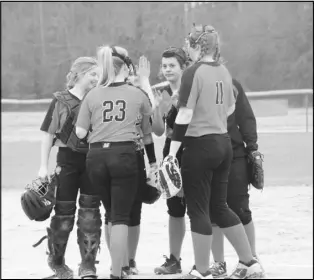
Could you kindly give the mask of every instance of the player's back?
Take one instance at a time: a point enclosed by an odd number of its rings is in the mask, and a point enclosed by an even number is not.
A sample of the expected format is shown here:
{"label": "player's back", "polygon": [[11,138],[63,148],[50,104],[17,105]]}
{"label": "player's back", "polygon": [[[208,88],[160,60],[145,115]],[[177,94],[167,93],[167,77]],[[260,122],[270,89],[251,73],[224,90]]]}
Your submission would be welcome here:
{"label": "player's back", "polygon": [[137,131],[136,126],[138,114],[151,115],[149,100],[145,93],[138,88],[124,83],[117,83],[107,87],[99,87],[94,89],[87,95],[89,107],[92,113],[91,116],[92,132],[90,133],[89,140],[90,143],[103,141],[112,142],[121,142],[134,140],[137,136]]}
{"label": "player's back", "polygon": [[230,112],[229,111],[234,109],[235,99],[233,93],[232,79],[229,72],[225,66],[214,62],[199,62],[188,69],[193,81],[191,87],[191,91],[198,91],[195,94],[195,99],[196,103],[192,120],[185,135],[197,137],[209,134],[220,134],[227,133],[227,119]]}

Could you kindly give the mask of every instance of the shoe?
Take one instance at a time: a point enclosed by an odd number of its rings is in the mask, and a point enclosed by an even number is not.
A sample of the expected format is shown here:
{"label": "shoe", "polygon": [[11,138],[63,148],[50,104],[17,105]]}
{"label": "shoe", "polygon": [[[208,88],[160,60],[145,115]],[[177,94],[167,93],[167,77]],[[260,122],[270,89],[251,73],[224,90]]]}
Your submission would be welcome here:
{"label": "shoe", "polygon": [[201,273],[197,271],[195,264],[192,269],[188,274],[184,275],[177,279],[214,279],[211,273],[210,268],[206,273],[202,274]]}
{"label": "shoe", "polygon": [[261,265],[260,266],[259,262],[255,261],[254,263],[249,266],[239,262],[237,266],[230,276],[226,277],[225,279],[259,279],[263,278],[263,271]]}
{"label": "shoe", "polygon": [[263,274],[263,278],[267,277],[266,276],[265,270],[264,269],[260,260],[257,256],[252,257],[255,259],[253,260],[256,260],[259,264],[261,267],[262,272]]}
{"label": "shoe", "polygon": [[54,275],[52,275],[58,279],[73,279],[73,271],[65,264],[64,259],[62,260],[61,264],[56,264],[55,260],[54,262],[54,257],[51,255],[49,255],[48,258],[48,264],[50,268],[54,273]]}
{"label": "shoe", "polygon": [[129,277],[127,276],[131,275],[131,271],[129,266],[125,266],[123,267],[122,268],[122,274],[121,274],[123,279],[128,279]]}
{"label": "shoe", "polygon": [[131,274],[132,275],[138,275],[139,273],[138,269],[137,269],[135,260],[131,259],[129,262],[129,266]]}
{"label": "shoe", "polygon": [[79,270],[78,274],[81,279],[97,279],[98,277],[96,273],[96,269],[95,266],[88,266],[81,264],[80,263]]}
{"label": "shoe", "polygon": [[210,271],[213,277],[213,279],[225,279],[223,278],[227,276],[226,262],[215,262],[210,265]]}
{"label": "shoe", "polygon": [[59,266],[55,266],[53,270],[54,272],[54,276],[58,279],[73,279],[73,272],[68,266],[64,264],[64,265]]}
{"label": "shoe", "polygon": [[182,271],[181,266],[181,262],[180,264],[181,259],[177,260],[171,253],[170,258],[168,258],[165,256],[164,256],[166,260],[164,264],[161,266],[154,269],[154,273],[158,275],[167,274],[174,274],[181,273]]}
{"label": "shoe", "polygon": [[121,272],[121,276],[120,277],[112,275],[111,273],[110,275],[110,279],[130,279],[129,274],[130,276],[129,271],[129,267],[123,267]]}

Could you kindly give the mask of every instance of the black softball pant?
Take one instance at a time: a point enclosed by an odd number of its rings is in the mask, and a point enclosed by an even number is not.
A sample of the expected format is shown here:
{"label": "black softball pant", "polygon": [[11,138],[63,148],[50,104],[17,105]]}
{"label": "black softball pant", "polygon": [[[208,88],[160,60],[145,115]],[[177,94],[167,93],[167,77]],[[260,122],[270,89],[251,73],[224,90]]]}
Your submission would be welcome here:
{"label": "black softball pant", "polygon": [[65,147],[59,147],[57,155],[57,164],[61,169],[58,177],[59,179],[59,187],[57,188],[56,199],[55,211],[56,215],[74,215],[76,210],[76,202],[79,189],[81,194],[86,195],[97,195],[97,190],[93,188],[93,186],[90,180],[86,171],[86,154],[74,151],[69,148]]}
{"label": "black softball pant", "polygon": [[227,190],[229,171],[233,153],[230,138],[227,134],[212,134],[199,137],[185,137],[184,142],[184,150],[182,158],[182,165],[181,170],[183,182],[183,187],[187,208],[187,212],[190,219],[191,227],[191,231],[203,235],[212,235],[212,227],[210,217],[210,213],[214,218],[219,227],[225,228],[239,224],[240,220],[236,214],[227,206]]}
{"label": "black softball pant", "polygon": [[132,207],[136,199],[138,188],[138,180],[139,182],[137,155],[134,143],[132,142],[119,142],[106,144],[99,142],[97,143],[90,144],[90,149],[88,153],[86,162],[88,175],[95,189],[96,189],[100,196],[106,211],[110,214],[112,225],[116,225],[120,224],[129,225]]}
{"label": "black softball pant", "polygon": [[[129,226],[131,227],[135,226],[139,226],[141,222],[142,201],[141,197],[143,188],[147,187],[146,184],[146,180],[147,178],[146,173],[146,169],[144,157],[144,150],[140,150],[142,151],[137,151],[137,157],[139,172],[139,185],[137,195],[133,205],[131,211]],[[111,212],[106,212],[105,215],[105,224],[108,224],[108,222],[111,222],[110,213]]]}
{"label": "black softball pant", "polygon": [[[249,180],[248,173],[247,162],[246,158],[242,157],[240,158],[234,158],[231,164],[227,190],[227,203],[230,208],[235,212],[240,219],[243,225],[249,224],[252,220],[252,213],[249,206]],[[167,200],[168,212],[169,215],[176,218],[184,218],[186,211],[186,205],[185,198],[180,198],[176,196]],[[213,226],[216,222],[212,214],[211,219]]]}
{"label": "black softball pant", "polygon": [[229,177],[227,196],[227,203],[230,208],[237,214],[241,221],[243,225],[246,225],[252,221],[252,216],[251,211],[249,207],[249,180],[247,160],[244,156],[239,158],[234,158],[231,165]]}

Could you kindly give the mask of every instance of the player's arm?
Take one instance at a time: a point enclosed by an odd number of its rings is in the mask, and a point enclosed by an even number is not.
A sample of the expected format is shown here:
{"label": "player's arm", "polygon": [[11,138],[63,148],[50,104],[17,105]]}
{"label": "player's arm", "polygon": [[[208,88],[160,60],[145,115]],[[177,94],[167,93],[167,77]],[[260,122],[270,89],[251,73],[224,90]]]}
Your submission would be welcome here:
{"label": "player's arm", "polygon": [[141,129],[143,133],[143,141],[146,153],[150,167],[152,164],[156,164],[156,159],[155,152],[154,143],[152,135],[152,128],[150,118],[149,116],[143,116],[141,124]]}
{"label": "player's arm", "polygon": [[246,145],[246,148],[248,152],[256,151],[258,149],[257,138],[258,140],[257,133],[257,128],[256,119],[254,113],[247,97],[240,83],[233,78],[234,91],[235,89],[237,96],[235,114],[236,123],[238,126],[244,141]]}
{"label": "player's arm", "polygon": [[145,56],[141,56],[139,60],[139,64],[138,68],[139,76],[140,88],[144,90],[147,94],[150,101],[152,105],[152,109],[155,110],[156,106],[156,104],[152,89],[149,81],[150,71],[150,63]]}
{"label": "player's arm", "polygon": [[38,176],[42,178],[47,178],[48,174],[49,157],[50,155],[51,149],[53,145],[53,141],[56,133],[59,126],[60,117],[59,112],[58,103],[57,99],[53,99],[53,100],[50,105],[40,129],[43,132],[41,144],[41,150],[40,169],[38,173]]}
{"label": "player's arm", "polygon": [[141,104],[140,113],[144,116],[151,116],[153,113],[152,103],[151,102],[148,96],[148,95],[143,89],[139,88],[139,89],[141,92],[141,96],[142,100]]}
{"label": "player's arm", "polygon": [[157,107],[154,111],[153,115],[152,116],[152,129],[154,133],[158,136],[162,136],[165,131],[165,126],[164,117],[160,107]]}
{"label": "player's arm", "polygon": [[198,66],[192,66],[184,71],[181,81],[181,87],[180,87],[178,104],[179,110],[175,121],[169,155],[175,157],[181,145],[186,133],[189,124],[190,124],[196,104],[199,93],[198,78],[197,74],[195,76]]}
{"label": "player's arm", "polygon": [[89,97],[91,93],[92,92],[89,92],[82,102],[80,108],[76,124],[76,134],[78,138],[82,139],[86,137],[88,132],[90,128],[91,122],[91,111],[89,105]]}

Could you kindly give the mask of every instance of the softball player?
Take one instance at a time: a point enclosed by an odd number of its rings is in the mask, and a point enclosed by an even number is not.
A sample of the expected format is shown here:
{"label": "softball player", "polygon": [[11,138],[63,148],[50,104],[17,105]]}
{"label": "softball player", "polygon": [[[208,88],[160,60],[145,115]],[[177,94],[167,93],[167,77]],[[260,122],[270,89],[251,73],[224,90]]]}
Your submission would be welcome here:
{"label": "softball player", "polygon": [[229,208],[226,202],[228,177],[232,156],[232,149],[230,137],[227,133],[227,119],[235,110],[235,98],[233,94],[232,79],[227,69],[220,63],[219,40],[218,34],[212,26],[194,26],[187,40],[187,47],[190,58],[197,63],[188,68],[183,74],[180,88],[178,105],[179,110],[175,123],[169,155],[174,158],[183,141],[184,148],[181,169],[183,181],[183,188],[190,220],[195,260],[195,264],[189,274],[183,277],[189,279],[200,279],[212,277],[209,268],[209,262],[212,238],[212,231],[210,213],[218,225],[222,230],[235,249],[239,257],[239,262],[237,267],[230,278],[237,278],[251,277],[261,272],[258,262],[254,260],[246,234],[238,216]]}
{"label": "softball player", "polygon": [[[137,153],[137,158],[139,170],[139,185],[137,197],[132,208],[128,230],[128,249],[122,270],[127,275],[137,275],[138,271],[135,260],[140,234],[140,227],[142,204],[143,200],[146,203],[148,198],[150,203],[159,198],[159,192],[156,188],[156,193],[154,194],[154,190],[152,187],[150,195],[146,195],[146,191],[148,191],[146,169],[144,157],[145,151],[150,165],[150,172],[157,172],[157,168],[155,153],[154,144],[151,132],[152,132],[152,128],[149,116],[145,116],[139,115],[136,122],[138,132],[139,144],[141,148]],[[105,218],[105,233],[107,246],[110,248],[110,230],[111,226],[110,217],[110,213],[106,211]]]}
{"label": "softball player", "polygon": [[86,141],[78,139],[75,133],[74,123],[77,117],[81,101],[90,89],[91,90],[96,85],[98,78],[98,69],[96,60],[89,57],[80,57],[73,63],[70,71],[67,77],[67,88],[64,92],[56,92],[42,124],[41,129],[44,133],[42,141],[41,152],[41,166],[38,174],[41,179],[46,180],[48,175],[48,167],[49,157],[52,146],[59,147],[57,158],[57,165],[61,170],[59,176],[60,185],[57,189],[55,210],[55,214],[51,219],[50,227],[47,228],[48,236],[48,247],[49,251],[48,260],[48,265],[54,272],[56,277],[60,279],[73,279],[73,272],[65,263],[65,253],[70,233],[73,229],[76,209],[76,205],[78,190],[80,189],[77,239],[81,254],[81,263],[79,269],[79,276],[83,278],[89,276],[96,276],[95,260],[100,241],[101,230],[100,203],[100,199],[94,191],[85,169],[88,146]]}
{"label": "softball player", "polygon": [[[244,227],[254,258],[258,261],[256,250],[255,229],[249,205],[249,179],[247,167],[247,160],[246,156],[250,153],[258,150],[256,119],[250,104],[244,91],[241,85],[237,80],[233,79],[234,92],[236,99],[235,111],[228,119],[228,131],[231,138],[233,150],[233,158],[230,170],[227,192],[227,202],[229,206],[239,217]],[[222,231],[213,223],[213,240],[212,253],[215,261],[210,267],[211,272],[213,277],[219,278],[227,275],[226,263],[224,260],[224,240]]]}
{"label": "softball player", "polygon": [[138,185],[138,166],[135,139],[137,135],[136,120],[139,114],[146,116],[152,115],[151,103],[145,93],[138,88],[124,83],[129,74],[130,60],[127,52],[124,48],[104,46],[98,50],[98,57],[101,73],[98,86],[89,93],[82,103],[77,121],[76,131],[79,138],[85,138],[90,128],[88,136],[89,150],[87,157],[87,170],[93,185],[102,197],[102,201],[106,211],[110,213],[112,225],[110,232],[110,250],[112,265],[111,279],[119,279],[122,275],[123,262],[127,246],[128,232],[131,210],[137,195]]}
{"label": "softball player", "polygon": [[[161,72],[169,84],[162,87],[152,87],[160,93],[156,100],[157,106],[152,118],[152,122],[153,132],[160,137],[165,131],[166,135],[165,144],[163,150],[163,159],[169,154],[169,151],[174,124],[177,113],[177,108],[178,92],[180,85],[180,81],[182,74],[188,63],[188,59],[184,50],[180,48],[171,47],[165,50],[162,55],[162,59]],[[169,235],[170,257],[166,259],[165,263],[159,267],[156,267],[154,271],[157,274],[173,274],[182,272],[180,258],[181,249],[185,233],[185,220],[184,218],[186,210],[185,200],[183,196],[179,195],[166,200],[167,204],[169,217]],[[180,166],[181,164],[182,146],[176,156]]]}

